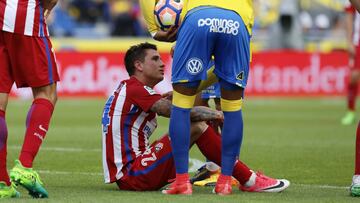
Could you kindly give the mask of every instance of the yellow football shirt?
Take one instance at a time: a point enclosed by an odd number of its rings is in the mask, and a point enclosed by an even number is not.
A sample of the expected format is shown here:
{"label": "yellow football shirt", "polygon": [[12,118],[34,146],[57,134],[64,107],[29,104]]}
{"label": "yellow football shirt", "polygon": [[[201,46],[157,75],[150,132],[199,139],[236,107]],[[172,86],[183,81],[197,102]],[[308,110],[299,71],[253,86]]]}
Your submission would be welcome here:
{"label": "yellow football shirt", "polygon": [[[252,0],[184,0],[184,6],[181,15],[181,19],[183,19],[187,12],[187,11],[200,6],[213,6],[230,10],[237,12],[242,18],[250,34],[252,33],[252,29],[254,21],[254,17],[253,6]],[[140,0],[140,6],[144,17],[147,23],[149,31],[153,37],[158,30],[155,20],[154,15],[154,8],[157,0]]]}

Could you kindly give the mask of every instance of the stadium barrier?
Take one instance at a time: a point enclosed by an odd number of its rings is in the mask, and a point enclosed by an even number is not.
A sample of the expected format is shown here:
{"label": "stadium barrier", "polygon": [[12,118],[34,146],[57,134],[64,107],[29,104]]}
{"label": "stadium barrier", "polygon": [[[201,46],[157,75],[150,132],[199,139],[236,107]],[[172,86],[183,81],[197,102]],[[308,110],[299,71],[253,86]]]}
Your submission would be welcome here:
{"label": "stadium barrier", "polygon": [[[246,90],[246,95],[277,96],[333,96],[345,94],[346,88],[346,83],[348,72],[348,57],[346,52],[313,53],[282,50],[281,51],[261,52],[254,53],[250,71],[249,81]],[[73,97],[84,96],[106,96],[118,85],[121,80],[129,78],[124,66],[123,59],[126,49],[132,44],[136,44],[140,42],[131,40],[126,43],[113,44],[111,45],[106,42],[95,44],[84,43],[84,46],[76,45],[77,48],[69,47],[65,42],[61,43],[62,47],[54,43],[57,50],[57,60],[61,81],[58,86],[59,90],[59,96],[69,96]],[[166,66],[164,81],[157,85],[155,89],[161,93],[166,92],[171,90],[171,84],[170,80],[171,74],[171,56],[169,55],[170,45],[161,44],[159,48],[162,58]],[[29,97],[31,93],[18,90],[13,88],[13,95],[23,97]],[[70,40],[67,44],[74,45]]]}

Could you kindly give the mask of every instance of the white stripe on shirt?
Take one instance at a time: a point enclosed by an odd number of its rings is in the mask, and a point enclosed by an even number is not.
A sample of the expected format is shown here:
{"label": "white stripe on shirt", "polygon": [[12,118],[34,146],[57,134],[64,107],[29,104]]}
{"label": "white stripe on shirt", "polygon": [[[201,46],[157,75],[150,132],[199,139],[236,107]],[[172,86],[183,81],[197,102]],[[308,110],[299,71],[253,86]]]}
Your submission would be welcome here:
{"label": "white stripe on shirt", "polygon": [[28,3],[26,19],[25,24],[24,34],[28,36],[32,36],[33,34],[34,20],[36,4],[36,0],[29,0]]}
{"label": "white stripe on shirt", "polygon": [[139,132],[140,128],[144,121],[146,116],[148,115],[146,112],[142,112],[135,121],[133,125],[131,130],[132,148],[136,155],[137,156],[141,154],[141,151],[139,149]]}
{"label": "white stripe on shirt", "polygon": [[10,32],[14,32],[15,28],[16,17],[18,2],[18,0],[7,0],[6,2],[6,6],[4,15],[4,19],[3,30],[6,31]]}
{"label": "white stripe on shirt", "polygon": [[120,126],[121,120],[122,108],[124,105],[125,100],[126,96],[126,83],[122,88],[116,101],[112,101],[117,103],[116,104],[112,118],[112,131],[113,141],[114,157],[114,161],[117,168],[116,179],[120,179],[123,175],[121,171],[123,166],[122,158],[121,139],[121,124]]}
{"label": "white stripe on shirt", "polygon": [[104,173],[104,177],[105,183],[110,183],[110,175],[108,167],[106,155],[107,151],[106,140],[106,136],[107,134],[103,132],[102,137],[102,148],[103,146],[102,155],[103,159],[102,160]]}

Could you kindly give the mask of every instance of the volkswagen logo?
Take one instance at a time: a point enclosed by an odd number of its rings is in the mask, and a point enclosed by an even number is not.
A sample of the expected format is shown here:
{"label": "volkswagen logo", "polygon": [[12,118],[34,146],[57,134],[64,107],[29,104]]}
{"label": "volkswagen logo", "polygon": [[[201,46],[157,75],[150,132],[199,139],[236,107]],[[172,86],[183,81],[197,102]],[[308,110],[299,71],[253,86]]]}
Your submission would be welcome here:
{"label": "volkswagen logo", "polygon": [[190,74],[195,75],[201,72],[203,68],[203,64],[201,60],[197,58],[192,58],[190,59],[189,59],[186,65],[187,70]]}

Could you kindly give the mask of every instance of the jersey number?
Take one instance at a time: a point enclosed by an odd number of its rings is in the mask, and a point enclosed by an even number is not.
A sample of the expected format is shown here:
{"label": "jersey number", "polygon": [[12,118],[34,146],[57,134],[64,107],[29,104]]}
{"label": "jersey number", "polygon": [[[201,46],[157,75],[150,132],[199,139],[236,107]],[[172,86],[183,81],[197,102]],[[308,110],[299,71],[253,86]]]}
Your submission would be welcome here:
{"label": "jersey number", "polygon": [[148,155],[152,154],[151,155],[150,157],[146,157],[141,160],[141,165],[143,166],[147,166],[149,161],[156,161],[157,158],[154,152],[151,153],[151,149],[146,150],[143,154],[144,155]]}
{"label": "jersey number", "polygon": [[109,117],[110,108],[114,98],[114,95],[110,97],[109,98],[106,103],[104,109],[102,118],[102,122],[103,132],[106,133],[107,133],[109,124],[110,124],[110,115]]}

